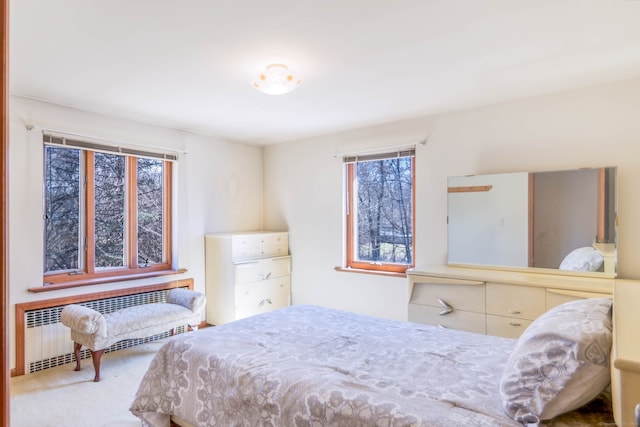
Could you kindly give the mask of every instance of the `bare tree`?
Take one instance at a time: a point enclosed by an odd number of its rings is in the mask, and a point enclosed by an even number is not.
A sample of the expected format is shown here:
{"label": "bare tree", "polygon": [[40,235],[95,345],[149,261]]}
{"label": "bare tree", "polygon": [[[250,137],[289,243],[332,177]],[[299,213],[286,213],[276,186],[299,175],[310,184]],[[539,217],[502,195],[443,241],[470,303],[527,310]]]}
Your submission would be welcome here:
{"label": "bare tree", "polygon": [[127,158],[120,155],[95,152],[93,156],[93,174],[87,179],[93,179],[93,198],[89,201],[85,195],[84,179],[81,175],[82,165],[86,152],[75,149],[47,146],[45,150],[45,272],[67,271],[81,269],[80,258],[85,244],[84,227],[85,204],[93,204],[94,256],[95,268],[121,267],[127,265],[127,227],[137,226],[138,240],[138,263],[144,265],[163,261],[164,201],[164,165],[162,160],[128,158],[136,163],[136,214],[137,224],[126,224],[134,219],[128,217],[128,206],[133,200],[127,192]]}
{"label": "bare tree", "polygon": [[401,263],[412,264],[412,160],[409,156],[391,159],[362,162],[357,163],[358,201],[357,211],[358,217],[358,259],[379,262]]}

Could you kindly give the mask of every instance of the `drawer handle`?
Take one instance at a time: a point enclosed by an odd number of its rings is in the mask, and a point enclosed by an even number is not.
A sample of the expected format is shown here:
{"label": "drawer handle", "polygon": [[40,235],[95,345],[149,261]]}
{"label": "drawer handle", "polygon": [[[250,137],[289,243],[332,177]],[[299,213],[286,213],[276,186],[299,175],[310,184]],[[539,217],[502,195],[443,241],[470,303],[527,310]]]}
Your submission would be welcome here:
{"label": "drawer handle", "polygon": [[439,315],[444,316],[442,315],[447,315],[454,311],[454,308],[441,298],[438,298],[437,300],[440,305],[444,308],[444,310],[440,311]]}
{"label": "drawer handle", "polygon": [[520,327],[521,325],[521,323],[517,322],[509,322],[509,326],[510,325],[514,327]]}
{"label": "drawer handle", "polygon": [[260,280],[266,280],[270,278],[271,274],[271,272],[270,272],[265,275],[266,274],[259,274],[258,276]]}
{"label": "drawer handle", "polygon": [[448,329],[447,327],[442,325],[443,324],[438,324],[438,328],[444,329]]}
{"label": "drawer handle", "polygon": [[511,309],[507,311],[509,312],[507,313],[511,314],[515,314],[517,315],[522,313],[519,310]]}
{"label": "drawer handle", "polygon": [[259,306],[263,306],[265,303],[272,304],[272,301],[269,299],[263,299],[259,304]]}

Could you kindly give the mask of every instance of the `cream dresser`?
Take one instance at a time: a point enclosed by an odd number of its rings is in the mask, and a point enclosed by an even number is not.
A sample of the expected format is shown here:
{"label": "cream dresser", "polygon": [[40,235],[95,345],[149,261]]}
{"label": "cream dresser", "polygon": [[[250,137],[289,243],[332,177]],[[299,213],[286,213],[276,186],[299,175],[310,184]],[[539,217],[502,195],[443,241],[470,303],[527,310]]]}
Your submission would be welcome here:
{"label": "cream dresser", "polygon": [[207,301],[206,318],[208,324],[217,325],[290,305],[291,267],[291,259],[288,248],[288,232],[261,232],[227,233],[206,234],[205,239],[205,268]]}
{"label": "cream dresser", "polygon": [[442,266],[433,266],[422,269],[412,269],[407,272],[409,283],[409,294],[408,317],[409,321],[492,335],[517,338],[533,320],[546,311],[562,303],[580,298],[612,297],[614,279],[572,276],[561,274],[521,272],[475,268]]}
{"label": "cream dresser", "polygon": [[636,426],[635,410],[640,400],[640,281],[635,280],[596,278],[586,276],[573,276],[565,274],[522,272],[476,268],[439,266],[408,270],[409,298],[409,321],[496,335],[517,338],[531,321],[544,312],[562,303],[581,298],[613,297],[613,341],[611,363],[611,390],[614,419],[618,427]]}

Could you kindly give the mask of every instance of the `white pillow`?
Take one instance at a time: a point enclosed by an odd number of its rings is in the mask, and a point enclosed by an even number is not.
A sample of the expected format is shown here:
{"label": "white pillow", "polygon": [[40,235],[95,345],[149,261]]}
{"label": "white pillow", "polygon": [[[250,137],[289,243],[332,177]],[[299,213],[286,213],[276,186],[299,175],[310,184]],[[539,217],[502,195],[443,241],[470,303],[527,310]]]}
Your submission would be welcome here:
{"label": "white pillow", "polygon": [[611,316],[612,300],[607,298],[577,300],[560,305],[543,314],[530,325],[519,338],[503,372],[500,382],[500,392],[503,405],[507,415],[524,424],[535,424],[580,407],[592,400],[606,388],[610,381],[610,368],[609,361],[612,339],[612,325]]}
{"label": "white pillow", "polygon": [[592,247],[582,247],[573,250],[564,258],[559,267],[560,270],[579,271],[596,271],[600,270],[604,262],[604,257],[599,251]]}

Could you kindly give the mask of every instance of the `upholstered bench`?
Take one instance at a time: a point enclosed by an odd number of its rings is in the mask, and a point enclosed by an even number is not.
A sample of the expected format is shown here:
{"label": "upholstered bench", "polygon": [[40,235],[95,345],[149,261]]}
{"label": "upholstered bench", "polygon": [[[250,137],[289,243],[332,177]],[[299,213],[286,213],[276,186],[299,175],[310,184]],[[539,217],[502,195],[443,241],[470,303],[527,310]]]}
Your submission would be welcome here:
{"label": "upholstered bench", "polygon": [[95,371],[95,382],[100,381],[100,361],[105,350],[113,344],[123,340],[148,337],[169,331],[173,333],[176,327],[187,325],[195,330],[201,319],[201,313],[206,304],[206,299],[203,293],[181,288],[174,288],[167,293],[166,303],[152,303],[139,305],[126,308],[104,315],[97,311],[81,305],[71,304],[64,307],[61,313],[61,322],[71,329],[71,338],[74,342],[74,353],[76,361],[76,371],[80,370],[80,350],[83,345],[90,350]]}

